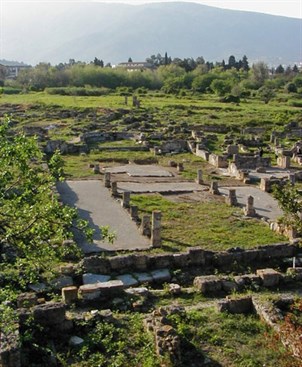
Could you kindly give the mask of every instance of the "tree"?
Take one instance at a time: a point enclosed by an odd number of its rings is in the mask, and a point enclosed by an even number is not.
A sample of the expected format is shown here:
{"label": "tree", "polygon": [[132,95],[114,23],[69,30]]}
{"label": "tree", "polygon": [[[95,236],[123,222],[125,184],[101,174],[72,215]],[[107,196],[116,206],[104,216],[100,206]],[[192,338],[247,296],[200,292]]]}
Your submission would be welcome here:
{"label": "tree", "polygon": [[268,79],[269,75],[269,70],[267,64],[266,64],[263,62],[258,62],[254,64],[253,63],[251,73],[252,71],[252,80],[256,82],[259,86],[263,85],[264,81]]}
{"label": "tree", "polygon": [[275,185],[273,189],[273,195],[278,202],[280,207],[284,213],[283,217],[280,219],[281,223],[288,227],[291,227],[295,229],[301,234],[302,232],[302,223],[301,219],[302,209],[302,205],[301,196],[297,188],[296,188],[289,183],[285,185]]}
{"label": "tree", "polygon": [[291,82],[290,82],[288,83],[287,83],[285,87],[285,91],[288,93],[297,93],[297,88],[295,84]]}
{"label": "tree", "polygon": [[285,71],[283,66],[281,64],[275,69],[275,73],[278,74],[284,74],[284,70]]}
{"label": "tree", "polygon": [[104,67],[104,63],[103,60],[101,60],[96,57],[95,58],[93,62],[93,63],[95,66],[99,66],[103,68]]}
{"label": "tree", "polygon": [[128,63],[132,63],[133,61],[131,57],[128,58]]}
{"label": "tree", "polygon": [[214,79],[216,80],[213,80],[210,86],[211,89],[219,96],[223,96],[230,92],[232,87],[230,81],[228,80],[218,79]]}
{"label": "tree", "polygon": [[52,273],[57,263],[68,254],[75,256],[78,250],[76,246],[67,247],[62,244],[64,240],[73,238],[71,230],[75,225],[82,230],[91,238],[93,232],[88,227],[87,223],[79,219],[76,209],[61,204],[53,190],[56,181],[62,172],[62,162],[58,154],[54,154],[49,160],[48,169],[46,169],[43,155],[38,146],[36,139],[27,137],[23,134],[12,133],[9,128],[9,122],[7,118],[0,126],[0,204],[1,208],[0,217],[0,251],[1,255],[0,266],[0,288],[9,285],[18,290],[23,289],[27,283],[39,281],[43,275]]}
{"label": "tree", "polygon": [[245,71],[249,71],[250,67],[249,69],[249,65],[248,60],[246,55],[244,55],[242,59],[242,69]]}
{"label": "tree", "polygon": [[297,72],[298,74],[299,70],[296,64],[295,64],[292,69],[292,72],[296,74]]}
{"label": "tree", "polygon": [[263,87],[259,88],[258,93],[257,93],[259,97],[263,100],[266,105],[275,95],[274,89],[268,86],[261,86]]}
{"label": "tree", "polygon": [[237,67],[237,63],[235,58],[232,54],[229,58],[228,63],[228,68],[235,68]]}

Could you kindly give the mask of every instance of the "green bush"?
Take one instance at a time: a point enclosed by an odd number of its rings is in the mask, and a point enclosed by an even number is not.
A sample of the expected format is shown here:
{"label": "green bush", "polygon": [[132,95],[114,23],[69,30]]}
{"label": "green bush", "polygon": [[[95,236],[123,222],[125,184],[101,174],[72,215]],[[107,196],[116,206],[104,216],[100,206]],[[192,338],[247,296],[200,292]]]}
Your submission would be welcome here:
{"label": "green bush", "polygon": [[83,96],[98,96],[107,95],[110,93],[110,89],[106,88],[95,88],[75,87],[54,87],[52,88],[47,88],[45,89],[46,93],[50,94],[51,95],[64,95]]}
{"label": "green bush", "polygon": [[18,94],[22,93],[22,89],[20,88],[4,87],[3,90],[3,94],[11,95]]}

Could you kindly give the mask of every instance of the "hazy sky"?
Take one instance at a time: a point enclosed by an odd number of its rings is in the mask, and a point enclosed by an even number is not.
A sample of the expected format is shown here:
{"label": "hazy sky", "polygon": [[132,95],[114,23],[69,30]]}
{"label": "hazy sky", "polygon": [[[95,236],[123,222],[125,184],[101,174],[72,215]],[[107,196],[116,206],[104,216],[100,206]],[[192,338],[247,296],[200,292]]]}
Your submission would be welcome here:
{"label": "hazy sky", "polygon": [[[291,17],[302,19],[302,0],[251,0],[235,0],[233,1],[217,0],[208,1],[200,0],[133,0],[102,0],[99,2],[116,3],[118,2],[139,5],[144,3],[165,2],[179,2],[183,1],[199,3],[201,4],[223,8],[258,12]],[[18,3],[35,2],[39,3],[44,2],[52,3],[59,2],[59,3],[66,2],[79,2],[100,1],[98,0],[29,0],[0,0],[0,4],[11,3]]]}

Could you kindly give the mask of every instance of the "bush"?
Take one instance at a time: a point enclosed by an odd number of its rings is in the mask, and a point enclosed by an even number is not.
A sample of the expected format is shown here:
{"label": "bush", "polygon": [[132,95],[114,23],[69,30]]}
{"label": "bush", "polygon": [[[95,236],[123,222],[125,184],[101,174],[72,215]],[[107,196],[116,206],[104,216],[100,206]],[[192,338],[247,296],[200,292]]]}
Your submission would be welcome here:
{"label": "bush", "polygon": [[110,93],[110,89],[106,88],[95,88],[75,87],[68,87],[70,88],[64,87],[54,87],[52,88],[47,88],[45,89],[46,93],[53,95],[63,95],[84,96],[99,96],[106,95]]}
{"label": "bush", "polygon": [[18,94],[22,93],[22,89],[20,88],[4,87],[3,90],[3,94],[11,95]]}

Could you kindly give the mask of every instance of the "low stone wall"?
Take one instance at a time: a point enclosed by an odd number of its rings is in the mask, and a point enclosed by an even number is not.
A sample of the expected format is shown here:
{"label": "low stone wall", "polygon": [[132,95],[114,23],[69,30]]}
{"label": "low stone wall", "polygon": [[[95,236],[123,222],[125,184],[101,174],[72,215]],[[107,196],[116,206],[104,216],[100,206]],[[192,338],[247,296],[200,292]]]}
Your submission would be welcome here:
{"label": "low stone wall", "polygon": [[248,250],[239,250],[235,252],[228,251],[224,252],[218,252],[206,251],[199,247],[195,247],[189,248],[187,252],[172,254],[155,254],[151,255],[143,254],[120,255],[112,257],[104,257],[97,255],[86,257],[79,263],[84,272],[90,273],[111,274],[115,272],[121,274],[154,270],[167,268],[174,269],[186,268],[196,266],[205,268],[216,268],[220,270],[228,268],[233,264],[240,264],[243,266],[252,266],[256,264],[266,264],[279,259],[296,256],[298,250],[298,246],[287,244],[279,244],[264,246]]}
{"label": "low stone wall", "polygon": [[0,332],[0,367],[21,367],[21,356],[20,345],[18,325],[16,325],[16,330],[11,332],[6,335],[2,332]]}
{"label": "low stone wall", "polygon": [[[302,274],[302,268],[289,268],[286,274],[282,273],[271,268],[266,268],[264,269],[258,269],[255,274],[245,274],[231,277],[214,275],[199,276],[195,277],[193,284],[196,290],[204,295],[213,296],[221,294],[229,294],[235,292],[242,292],[251,289],[259,289],[259,287],[274,289],[282,285],[287,285],[301,280]],[[224,305],[225,308],[228,307]]]}
{"label": "low stone wall", "polygon": [[221,156],[214,154],[210,154],[209,157],[209,163],[217,168],[227,168],[228,166],[227,156]]}
{"label": "low stone wall", "polygon": [[173,140],[165,142],[162,143],[158,148],[161,152],[162,154],[173,153],[179,153],[189,151],[188,145],[186,140],[182,140],[180,139],[178,140]]}
{"label": "low stone wall", "polygon": [[207,151],[203,149],[199,149],[198,145],[196,148],[195,155],[202,158],[203,159],[207,161],[209,160],[209,155],[211,154]]}
{"label": "low stone wall", "polygon": [[179,313],[183,313],[185,309],[171,307],[167,309],[161,307],[151,313],[153,314],[144,320],[144,325],[146,330],[154,335],[156,354],[161,357],[165,357],[165,361],[167,358],[172,366],[181,366],[181,357],[180,348],[181,340],[177,332],[168,321],[167,316],[171,314]]}
{"label": "low stone wall", "polygon": [[127,146],[119,147],[109,147],[103,146],[105,147],[98,147],[98,151],[149,151],[149,148],[141,146],[131,146],[125,147]]}
{"label": "low stone wall", "polygon": [[95,143],[97,142],[112,141],[128,139],[132,139],[134,134],[122,132],[109,132],[91,131],[93,132],[88,132],[83,134],[80,138],[81,141],[86,143],[87,144]]}
{"label": "low stone wall", "polygon": [[88,148],[86,144],[74,144],[70,143],[60,140],[49,140],[47,143],[45,149],[44,147],[44,152],[47,154],[52,154],[57,150],[59,150],[61,154],[71,154],[86,153],[88,152]]}
{"label": "low stone wall", "polygon": [[271,159],[258,156],[255,156],[236,154],[233,158],[235,165],[240,169],[255,169],[261,167],[270,167],[271,165]]}
{"label": "low stone wall", "polygon": [[269,178],[262,178],[260,181],[260,183],[259,188],[263,191],[268,192],[272,192],[273,188],[274,185],[283,186],[288,182],[289,178],[287,175],[286,177],[282,178],[277,178],[273,177]]}

